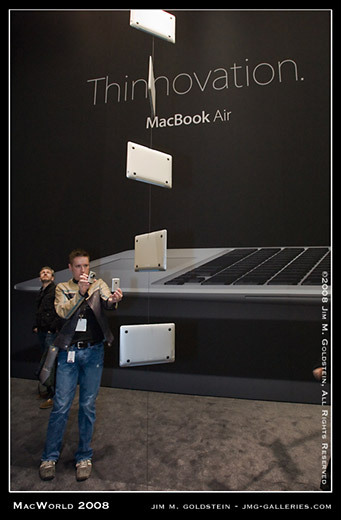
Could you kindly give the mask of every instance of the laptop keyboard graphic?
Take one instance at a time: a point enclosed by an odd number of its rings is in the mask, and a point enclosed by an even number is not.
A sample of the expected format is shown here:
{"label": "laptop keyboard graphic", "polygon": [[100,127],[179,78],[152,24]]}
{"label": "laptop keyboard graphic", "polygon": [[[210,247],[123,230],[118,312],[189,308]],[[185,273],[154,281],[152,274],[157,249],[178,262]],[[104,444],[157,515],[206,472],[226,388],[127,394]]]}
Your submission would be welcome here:
{"label": "laptop keyboard graphic", "polygon": [[322,285],[322,271],[328,271],[330,281],[330,251],[328,247],[276,247],[274,248],[237,248],[217,258],[165,282],[165,285],[180,285],[191,284],[214,285]]}

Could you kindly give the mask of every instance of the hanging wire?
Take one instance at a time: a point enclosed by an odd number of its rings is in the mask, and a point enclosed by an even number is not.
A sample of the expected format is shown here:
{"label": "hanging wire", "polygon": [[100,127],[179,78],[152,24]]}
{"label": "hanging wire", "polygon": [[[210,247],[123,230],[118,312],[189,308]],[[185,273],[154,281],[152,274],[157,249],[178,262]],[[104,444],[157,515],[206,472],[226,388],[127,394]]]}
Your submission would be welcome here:
{"label": "hanging wire", "polygon": [[[148,491],[149,485],[149,392],[147,392],[146,401],[146,463],[146,486]],[[150,183],[149,188],[148,213],[148,226],[149,234],[151,231],[151,218],[152,196],[152,187]],[[148,324],[150,324],[150,272],[148,272],[148,287],[147,304]],[[154,36],[152,36],[152,60],[154,64]],[[152,127],[150,130],[150,148],[152,148],[153,144]]]}
{"label": "hanging wire", "polygon": [[[152,232],[151,231],[152,206],[152,187],[150,183],[149,188],[148,213],[148,233]],[[148,323],[150,323],[150,272],[148,272],[148,284],[147,305],[147,309]],[[152,63],[154,63],[154,57],[155,45],[154,36],[152,36],[152,47],[151,49]],[[154,147],[153,146],[153,130],[151,126],[150,131],[150,148]]]}

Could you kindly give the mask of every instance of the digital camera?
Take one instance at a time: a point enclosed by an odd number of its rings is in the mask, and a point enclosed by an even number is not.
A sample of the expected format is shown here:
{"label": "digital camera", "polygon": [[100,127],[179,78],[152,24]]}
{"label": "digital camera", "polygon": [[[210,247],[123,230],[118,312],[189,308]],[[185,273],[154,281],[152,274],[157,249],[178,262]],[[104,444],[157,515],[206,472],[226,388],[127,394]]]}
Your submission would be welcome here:
{"label": "digital camera", "polygon": [[88,281],[90,284],[94,282],[95,281],[96,273],[92,271],[90,271],[88,277]]}

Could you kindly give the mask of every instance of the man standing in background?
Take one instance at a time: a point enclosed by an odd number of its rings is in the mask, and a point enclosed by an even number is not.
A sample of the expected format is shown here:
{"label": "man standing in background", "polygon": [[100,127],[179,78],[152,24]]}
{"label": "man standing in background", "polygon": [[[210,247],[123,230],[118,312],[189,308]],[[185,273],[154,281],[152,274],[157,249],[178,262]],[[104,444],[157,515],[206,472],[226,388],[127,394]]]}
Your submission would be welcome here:
{"label": "man standing in background", "polygon": [[[61,325],[61,321],[55,310],[54,303],[56,286],[54,282],[54,271],[50,266],[45,266],[41,268],[39,275],[42,285],[36,301],[36,308],[35,323],[33,327],[33,332],[38,334],[39,341],[41,346],[42,356],[38,373],[43,365],[49,348],[52,344]],[[40,406],[41,409],[51,408],[53,404],[55,370],[53,370],[48,381],[44,386],[46,390],[43,396],[47,398]]]}

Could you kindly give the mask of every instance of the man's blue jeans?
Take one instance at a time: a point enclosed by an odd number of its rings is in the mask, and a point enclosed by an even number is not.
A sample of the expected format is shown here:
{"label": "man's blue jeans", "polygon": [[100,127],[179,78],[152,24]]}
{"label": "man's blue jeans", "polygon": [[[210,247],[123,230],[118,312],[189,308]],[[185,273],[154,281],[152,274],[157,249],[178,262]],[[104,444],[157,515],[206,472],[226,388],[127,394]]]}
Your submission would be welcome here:
{"label": "man's blue jeans", "polygon": [[38,331],[38,336],[41,348],[41,350],[42,354],[45,350],[49,348],[49,346],[53,344],[54,340],[57,335],[57,333],[50,332],[46,332]]}
{"label": "man's blue jeans", "polygon": [[96,414],[95,410],[96,398],[99,390],[103,368],[104,350],[103,342],[84,349],[72,347],[68,350],[75,351],[75,359],[73,363],[67,363],[67,351],[60,351],[58,357],[57,376],[53,407],[50,416],[47,433],[45,448],[41,460],[52,460],[57,461],[59,457],[63,438],[70,410],[75,394],[79,382],[79,413],[78,417],[79,431],[79,445],[75,456],[76,462],[86,459],[91,459],[92,455],[91,442]]}

